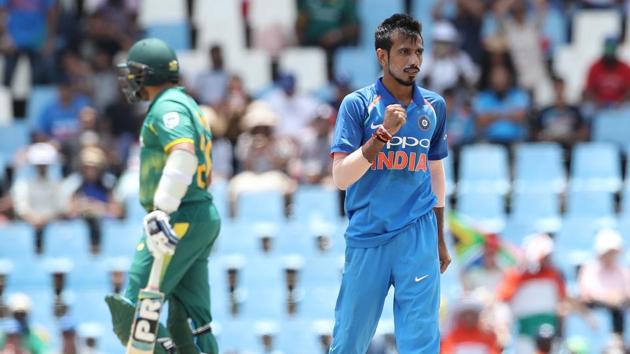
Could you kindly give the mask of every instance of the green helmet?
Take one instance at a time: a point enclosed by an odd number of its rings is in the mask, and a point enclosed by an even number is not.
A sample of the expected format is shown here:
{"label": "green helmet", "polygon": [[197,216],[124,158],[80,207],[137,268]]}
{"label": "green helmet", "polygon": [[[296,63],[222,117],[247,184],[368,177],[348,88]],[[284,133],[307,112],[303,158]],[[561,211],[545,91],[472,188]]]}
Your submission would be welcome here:
{"label": "green helmet", "polygon": [[143,87],[148,86],[155,86],[166,83],[177,83],[179,80],[179,64],[175,52],[162,40],[155,38],[149,38],[138,41],[134,44],[129,51],[126,63],[119,64],[119,81],[122,87],[122,90],[129,102],[136,102],[141,99],[140,92]]}

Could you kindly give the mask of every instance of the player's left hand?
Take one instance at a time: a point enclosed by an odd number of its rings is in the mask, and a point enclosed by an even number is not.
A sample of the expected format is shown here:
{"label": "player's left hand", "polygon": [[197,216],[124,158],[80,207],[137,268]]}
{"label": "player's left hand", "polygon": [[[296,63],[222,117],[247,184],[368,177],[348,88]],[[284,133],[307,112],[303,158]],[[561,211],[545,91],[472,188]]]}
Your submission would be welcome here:
{"label": "player's left hand", "polygon": [[438,247],[439,255],[440,269],[440,273],[444,273],[447,269],[451,262],[451,259],[447,248],[445,243],[440,241]]}
{"label": "player's left hand", "polygon": [[160,257],[174,254],[178,239],[170,224],[168,214],[160,210],[154,210],[145,216],[143,220],[144,229],[146,234],[146,243],[148,249],[154,257]]}

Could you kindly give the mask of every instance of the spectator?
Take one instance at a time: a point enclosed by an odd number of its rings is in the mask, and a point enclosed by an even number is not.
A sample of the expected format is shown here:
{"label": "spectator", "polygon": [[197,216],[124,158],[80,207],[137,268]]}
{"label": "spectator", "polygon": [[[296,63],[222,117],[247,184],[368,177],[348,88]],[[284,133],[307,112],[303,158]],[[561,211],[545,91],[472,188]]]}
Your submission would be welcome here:
{"label": "spectator", "polygon": [[516,354],[527,354],[535,352],[535,345],[534,340],[540,327],[545,324],[552,326],[555,331],[559,330],[560,320],[559,309],[567,299],[565,285],[562,275],[551,263],[551,256],[553,249],[553,241],[547,234],[529,235],[524,242],[524,263],[521,267],[508,272],[498,289],[497,296],[500,301],[509,303],[514,318],[518,325],[518,336],[515,342]]}
{"label": "spectator", "polygon": [[528,94],[519,88],[514,86],[513,79],[505,66],[498,66],[491,68],[489,88],[480,92],[474,102],[474,110],[477,116],[476,129],[481,139],[494,143],[508,144],[522,141],[527,137],[526,120],[530,102]]}
{"label": "spectator", "polygon": [[31,299],[25,293],[13,293],[8,300],[8,306],[11,314],[10,318],[6,320],[5,324],[8,334],[6,339],[0,338],[0,347],[4,351],[0,351],[3,354],[43,354],[48,352],[42,335],[36,331],[34,327],[29,322],[29,318],[32,305]]}
{"label": "spectator", "polygon": [[331,120],[334,110],[329,105],[323,105],[318,108],[317,115],[311,124],[311,129],[306,131],[302,138],[299,160],[295,164],[296,171],[294,173],[298,179],[302,182],[310,184],[318,184],[324,182],[326,178],[330,176],[330,172],[332,167],[332,162],[329,151],[331,128]]}
{"label": "spectator", "polygon": [[432,31],[433,48],[430,54],[425,56],[419,76],[420,80],[423,80],[428,88],[439,93],[443,93],[446,88],[455,87],[470,88],[474,86],[479,78],[479,69],[465,52],[459,49],[457,44],[458,40],[458,35],[456,30],[449,22],[443,21],[435,24]]}
{"label": "spectator", "polygon": [[43,250],[43,236],[46,225],[58,218],[66,211],[67,201],[62,194],[61,187],[61,181],[51,176],[50,167],[58,162],[58,154],[55,148],[47,143],[37,143],[29,146],[26,155],[27,162],[35,168],[36,174],[32,177],[18,177],[12,188],[11,193],[16,214],[34,228],[35,252],[40,255]]}
{"label": "spectator", "polygon": [[483,250],[483,255],[480,264],[477,264],[465,270],[462,279],[464,288],[469,291],[476,291],[481,289],[488,294],[494,294],[499,286],[505,274],[504,270],[499,265],[497,259],[501,241],[496,234],[488,234],[484,243]]}
{"label": "spectator", "polygon": [[565,98],[565,84],[563,79],[557,77],[553,79],[554,95],[554,102],[549,106],[545,107],[539,112],[535,122],[536,130],[535,135],[538,141],[552,141],[560,143],[568,148],[577,142],[586,140],[588,137],[588,126],[582,116],[578,107],[570,105]]}
{"label": "spectator", "polygon": [[81,216],[87,223],[89,228],[91,244],[91,253],[96,254],[100,251],[101,233],[99,220],[103,218],[110,217],[122,217],[122,206],[113,196],[113,190],[115,182],[115,178],[106,172],[107,164],[106,156],[102,149],[93,146],[85,147],[80,153],[80,171],[78,176],[69,177],[76,180],[78,187],[73,194],[70,204],[70,215],[74,217]]}
{"label": "spectator", "polygon": [[547,324],[543,324],[537,331],[535,339],[535,354],[550,354],[554,353],[554,344],[556,336],[556,331],[554,327]]}
{"label": "spectator", "polygon": [[86,29],[86,35],[89,45],[93,49],[97,49],[104,50],[112,56],[116,55],[120,50],[129,48],[139,34],[139,29],[137,23],[137,9],[135,4],[131,1],[117,0],[106,0],[88,19]]}
{"label": "spectator", "polygon": [[98,50],[92,60],[92,72],[90,78],[90,86],[92,90],[92,95],[95,108],[100,112],[104,111],[108,105],[115,101],[118,95],[119,90],[117,78],[115,71],[113,69],[113,65],[112,56],[104,50]]}
{"label": "spectator", "polygon": [[356,4],[356,0],[339,0],[335,1],[321,0],[314,1],[310,0],[297,0],[298,14],[296,25],[297,37],[300,45],[305,46],[315,46],[323,48],[326,52],[327,58],[327,64],[329,77],[332,77],[334,60],[333,61],[334,51],[340,46],[356,44],[358,33],[358,22]]}
{"label": "spectator", "polygon": [[219,45],[213,45],[209,51],[210,66],[207,70],[200,73],[196,76],[193,89],[195,97],[198,97],[201,103],[215,107],[226,98],[229,80],[230,79],[229,74],[224,67],[224,61],[222,49]]}
{"label": "spectator", "polygon": [[111,135],[113,142],[110,148],[116,151],[120,163],[124,166],[127,162],[129,158],[129,153],[132,146],[137,140],[143,119],[142,107],[139,105],[130,105],[124,99],[120,90],[118,90],[117,95],[114,101],[105,108],[103,120],[107,132]]}
{"label": "spectator", "polygon": [[234,216],[234,208],[239,194],[249,191],[258,190],[275,190],[283,193],[287,197],[292,194],[295,188],[295,183],[287,174],[288,162],[295,157],[296,147],[290,140],[280,138],[275,135],[275,129],[279,121],[278,116],[268,108],[266,104],[261,102],[252,102],[242,120],[243,128],[246,132],[240,136],[236,149],[238,159],[242,167],[242,172],[233,177],[229,186],[229,190],[231,210]]}
{"label": "spectator", "polygon": [[33,84],[48,84],[50,73],[55,72],[51,68],[52,59],[55,43],[55,32],[57,20],[57,13],[54,0],[15,1],[5,0],[0,0],[0,54],[5,55],[4,74],[4,85],[10,87],[18,60],[22,55],[26,55],[30,63]]}
{"label": "spectator", "polygon": [[456,157],[462,145],[468,144],[473,142],[475,138],[475,121],[471,107],[467,97],[462,97],[462,95],[457,95],[456,88],[446,88],[442,94],[446,102],[447,132],[447,136],[449,148],[454,150]]}
{"label": "spectator", "polygon": [[273,91],[262,99],[268,104],[269,108],[277,114],[279,119],[275,133],[280,137],[288,137],[300,142],[302,135],[316,116],[319,103],[316,99],[308,95],[296,92],[296,78],[291,74],[281,74],[278,80],[278,84],[280,88]]}
{"label": "spectator", "polygon": [[581,301],[589,307],[597,307],[609,310],[611,314],[613,332],[623,336],[624,328],[624,309],[630,299],[630,273],[627,268],[620,263],[618,259],[620,254],[623,250],[623,239],[617,231],[610,229],[603,229],[596,236],[594,247],[598,258],[584,264],[579,271],[578,280]]}
{"label": "spectator", "polygon": [[67,80],[72,83],[75,94],[80,95],[91,96],[95,90],[92,84],[93,73],[89,63],[84,60],[79,54],[79,53],[69,49],[63,51],[60,55],[57,81],[62,81]]}
{"label": "spectator", "polygon": [[350,94],[353,90],[351,84],[351,76],[344,74],[339,74],[333,79],[334,93],[332,98],[328,103],[337,111],[346,95]]}
{"label": "spectator", "polygon": [[77,341],[76,330],[72,319],[68,316],[65,316],[60,319],[61,335],[61,345],[62,349],[59,354],[79,354],[77,346]]}
{"label": "spectator", "polygon": [[630,66],[619,59],[617,55],[618,41],[616,38],[606,38],[604,45],[604,53],[602,57],[592,64],[588,72],[585,93],[585,99],[594,104],[598,108],[605,108],[618,106],[626,101],[630,98]]}
{"label": "spectator", "polygon": [[453,354],[473,352],[479,354],[497,354],[501,353],[501,349],[494,334],[490,331],[484,328],[480,320],[480,315],[484,305],[478,300],[473,298],[469,295],[456,305],[454,312],[454,322],[452,328],[445,334],[441,347],[440,354]]}
{"label": "spectator", "polygon": [[73,84],[68,77],[62,79],[58,88],[58,97],[44,108],[37,123],[37,131],[41,139],[54,141],[58,143],[63,143],[77,138],[80,131],[80,125],[79,114],[82,108],[88,106],[89,102],[88,98],[82,95],[78,95]]}
{"label": "spectator", "polygon": [[[434,8],[434,17],[437,19],[450,19],[456,27],[459,34],[461,49],[469,55],[474,62],[481,63],[482,52],[481,49],[481,35],[482,21],[488,0],[439,0]],[[447,12],[449,5],[455,5],[455,10],[452,17]]]}
{"label": "spectator", "polygon": [[212,175],[213,182],[217,180],[228,180],[233,174],[233,166],[232,162],[233,158],[233,151],[232,146],[228,139],[225,138],[226,126],[226,121],[220,119],[215,110],[208,106],[201,105],[201,109],[204,116],[211,128],[212,136],[212,154],[213,158]]}

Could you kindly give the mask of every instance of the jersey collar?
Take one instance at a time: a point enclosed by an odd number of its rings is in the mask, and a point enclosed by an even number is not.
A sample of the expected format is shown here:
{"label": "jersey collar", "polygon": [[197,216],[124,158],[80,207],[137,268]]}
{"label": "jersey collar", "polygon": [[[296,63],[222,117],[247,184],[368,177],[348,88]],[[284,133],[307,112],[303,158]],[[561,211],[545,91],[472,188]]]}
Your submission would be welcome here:
{"label": "jersey collar", "polygon": [[[382,101],[385,106],[392,104],[401,104],[387,89],[382,82],[382,77],[380,77],[375,84],[377,93],[381,98]],[[420,106],[424,105],[424,98],[417,84],[414,84],[412,87],[413,92],[412,93],[412,103],[410,104],[415,104],[416,106]]]}
{"label": "jersey collar", "polygon": [[182,90],[183,92],[183,87],[181,86],[170,86],[165,88],[157,94],[151,102],[148,108],[148,111],[150,111],[152,107],[160,98],[160,97],[168,91],[172,89]]}

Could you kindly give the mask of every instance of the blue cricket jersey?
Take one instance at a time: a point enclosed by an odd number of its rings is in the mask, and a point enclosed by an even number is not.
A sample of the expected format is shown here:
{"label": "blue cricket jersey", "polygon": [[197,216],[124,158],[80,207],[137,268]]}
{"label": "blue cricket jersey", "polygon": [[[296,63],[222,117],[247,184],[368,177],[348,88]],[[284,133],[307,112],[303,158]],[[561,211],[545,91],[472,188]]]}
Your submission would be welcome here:
{"label": "blue cricket jersey", "polygon": [[[359,180],[349,187],[346,193],[345,208],[349,223],[345,236],[347,245],[353,247],[374,247],[385,243],[404,230],[433,208],[436,198],[432,191],[428,160],[439,160],[447,157],[448,151],[445,130],[446,108],[444,99],[436,93],[414,85],[412,103],[407,107],[407,121],[390,142],[385,145],[369,169]],[[399,103],[385,87],[380,78],[376,83],[351,93],[344,98],[338,114],[330,153],[340,152],[351,153],[360,148],[374,133],[376,126],[383,123],[385,110],[388,105]]]}

